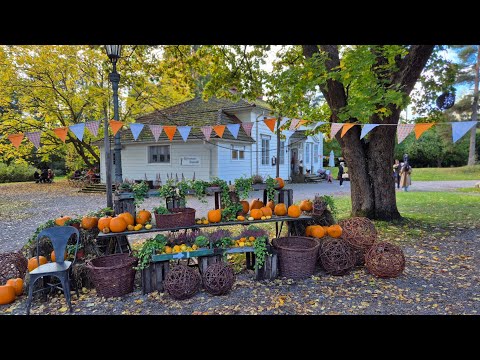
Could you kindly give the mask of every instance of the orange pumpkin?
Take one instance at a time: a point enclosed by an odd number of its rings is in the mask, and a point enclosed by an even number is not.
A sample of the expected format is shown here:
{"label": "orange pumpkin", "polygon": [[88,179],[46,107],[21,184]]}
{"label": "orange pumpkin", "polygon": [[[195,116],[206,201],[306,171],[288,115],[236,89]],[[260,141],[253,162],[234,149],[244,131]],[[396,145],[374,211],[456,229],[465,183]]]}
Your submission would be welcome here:
{"label": "orange pumpkin", "polygon": [[322,226],[325,232],[325,234],[328,234],[328,226]]}
{"label": "orange pumpkin", "polygon": [[237,215],[237,220],[240,221],[244,221],[245,219],[245,217],[240,215],[238,217]]}
{"label": "orange pumpkin", "polygon": [[288,216],[292,217],[297,218],[301,215],[301,211],[299,207],[300,206],[294,205],[290,205],[288,209]]}
{"label": "orange pumpkin", "polygon": [[215,210],[210,210],[208,213],[207,217],[209,222],[212,223],[217,223],[221,221],[221,215],[222,217],[221,210],[219,209]]}
{"label": "orange pumpkin", "polygon": [[16,299],[16,294],[15,289],[13,286],[5,285],[4,286],[0,286],[0,305],[3,305],[11,303]]}
{"label": "orange pumpkin", "polygon": [[110,222],[110,226],[109,227],[111,231],[116,233],[125,231],[127,228],[127,224],[124,218],[118,216],[113,218],[112,218]]}
{"label": "orange pumpkin", "polygon": [[[36,256],[31,258],[28,261],[28,271],[30,272],[37,268],[39,265],[37,261],[37,257]],[[48,262],[46,257],[42,256],[39,256],[39,259],[40,265],[46,264]]]}
{"label": "orange pumpkin", "polygon": [[262,210],[263,216],[272,216],[273,213],[272,212],[271,208],[267,206],[260,208],[261,212]]}
{"label": "orange pumpkin", "polygon": [[342,233],[342,228],[338,225],[337,224],[329,226],[327,231],[329,236],[333,237],[334,238],[338,238],[340,237]]}
{"label": "orange pumpkin", "polygon": [[242,206],[242,210],[241,212],[242,214],[240,215],[244,215],[248,214],[249,210],[250,210],[250,206],[248,202],[249,201],[244,200],[240,201],[240,202]]}
{"label": "orange pumpkin", "polygon": [[285,204],[284,203],[280,203],[276,205],[275,206],[274,211],[275,215],[280,216],[285,216],[287,213],[287,209]]}
{"label": "orange pumpkin", "polygon": [[110,222],[112,218],[111,216],[106,216],[99,219],[98,222],[97,226],[100,231],[103,231],[103,229],[108,228],[109,228],[110,224]]}
{"label": "orange pumpkin", "polygon": [[56,219],[55,220],[55,224],[58,226],[64,226],[66,221],[69,220],[71,220],[71,217],[67,216],[64,216],[60,217]]}
{"label": "orange pumpkin", "polygon": [[127,224],[127,226],[130,225],[134,225],[135,221],[133,215],[128,212],[125,212],[118,215],[118,217],[120,217],[124,219]]}
{"label": "orange pumpkin", "polygon": [[7,286],[11,286],[14,288],[16,296],[20,296],[21,295],[23,291],[23,287],[24,283],[22,278],[17,278],[15,279],[9,279],[6,284]]}
{"label": "orange pumpkin", "polygon": [[305,236],[308,237],[312,236],[311,234],[312,230],[315,225],[310,225],[306,227],[305,232]]}
{"label": "orange pumpkin", "polygon": [[278,189],[282,189],[283,188],[285,184],[283,179],[279,177],[275,178],[275,179],[278,185],[276,188]]}
{"label": "orange pumpkin", "polygon": [[253,209],[252,211],[251,209],[250,216],[252,217],[256,220],[260,220],[263,215],[264,217],[262,210],[258,209]]}
{"label": "orange pumpkin", "polygon": [[275,205],[275,204],[273,200],[271,200],[267,202],[266,206],[271,208],[273,214],[274,211]]}
{"label": "orange pumpkin", "polygon": [[140,224],[144,225],[151,220],[151,213],[148,211],[144,209],[137,213],[136,218],[136,220],[135,218],[137,224]]}
{"label": "orange pumpkin", "polygon": [[311,236],[315,238],[323,238],[321,237],[325,236],[325,232],[322,226],[321,226],[318,225],[313,227],[311,232]]}
{"label": "orange pumpkin", "polygon": [[82,218],[81,227],[86,230],[90,230],[94,228],[98,225],[98,218],[96,217],[92,217],[86,216]]}
{"label": "orange pumpkin", "polygon": [[250,210],[255,209],[259,209],[263,207],[264,207],[264,203],[257,198],[257,199],[252,200],[250,204]]}
{"label": "orange pumpkin", "polygon": [[309,200],[303,200],[300,204],[300,210],[305,211],[312,211],[313,209],[313,203]]}
{"label": "orange pumpkin", "polygon": [[[51,254],[51,262],[56,262],[55,251],[52,251]],[[64,260],[66,260],[68,256],[67,252],[65,252],[64,255]]]}

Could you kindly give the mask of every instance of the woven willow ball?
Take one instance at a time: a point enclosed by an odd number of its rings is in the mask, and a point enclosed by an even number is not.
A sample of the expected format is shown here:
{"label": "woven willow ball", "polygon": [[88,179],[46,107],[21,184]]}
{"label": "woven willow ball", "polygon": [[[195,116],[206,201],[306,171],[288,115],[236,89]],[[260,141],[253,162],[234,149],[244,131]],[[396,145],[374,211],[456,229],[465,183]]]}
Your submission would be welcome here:
{"label": "woven willow ball", "polygon": [[342,229],[342,233],[341,237],[346,240],[349,244],[355,248],[360,250],[367,251],[374,243],[377,239],[377,232],[375,226],[373,222],[367,218],[363,217],[355,217],[347,219],[338,222]]}
{"label": "woven willow ball", "polygon": [[402,249],[398,246],[385,242],[375,243],[366,254],[365,259],[366,267],[370,273],[378,277],[387,278],[399,276],[403,271],[405,267],[405,258]]}
{"label": "woven willow ball", "polygon": [[203,275],[203,286],[207,292],[213,295],[224,295],[228,293],[232,288],[235,281],[235,275],[233,269],[224,262],[218,262],[208,266]]}
{"label": "woven willow ball", "polygon": [[5,284],[7,280],[16,278],[20,278],[24,279],[25,275],[27,271],[28,264],[28,260],[21,253],[17,252],[10,252],[6,253],[0,253],[0,285]]}
{"label": "woven willow ball", "polygon": [[201,278],[198,272],[190,267],[183,265],[175,265],[168,273],[164,281],[164,286],[169,295],[178,300],[188,299],[197,293],[200,287],[201,283]]}
{"label": "woven willow ball", "polygon": [[320,247],[320,260],[323,267],[327,273],[334,275],[344,275],[352,268],[353,268],[356,262],[356,257],[353,249],[345,240],[338,238],[324,237]]}

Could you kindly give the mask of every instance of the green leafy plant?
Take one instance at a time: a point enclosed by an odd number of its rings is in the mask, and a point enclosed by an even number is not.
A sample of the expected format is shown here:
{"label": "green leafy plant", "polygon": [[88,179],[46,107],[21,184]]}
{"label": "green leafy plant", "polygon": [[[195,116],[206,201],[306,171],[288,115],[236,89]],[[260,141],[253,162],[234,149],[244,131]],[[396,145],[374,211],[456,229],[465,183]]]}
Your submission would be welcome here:
{"label": "green leafy plant", "polygon": [[159,188],[158,193],[160,197],[166,199],[175,197],[177,194],[176,188],[173,180],[172,179],[168,179],[166,183]]}
{"label": "green leafy plant", "polygon": [[42,230],[56,226],[55,221],[56,220],[49,220],[39,226],[37,228],[30,238],[29,238],[27,242],[24,246],[23,249],[25,249],[29,247],[37,241],[37,237],[38,235]]}
{"label": "green leafy plant", "polygon": [[222,221],[232,221],[236,220],[237,214],[238,212],[242,210],[242,204],[240,203],[231,203],[230,205],[225,207],[222,212]]}
{"label": "green leafy plant", "polygon": [[263,266],[265,261],[265,257],[268,255],[267,248],[266,244],[267,246],[268,237],[266,236],[260,236],[262,237],[257,237],[254,243],[255,265],[255,269],[257,270]]}
{"label": "green leafy plant", "polygon": [[326,205],[327,203],[327,208],[332,214],[335,219],[337,215],[337,210],[333,196],[328,195],[324,195],[320,197],[325,201]]}
{"label": "green leafy plant", "polygon": [[154,207],[153,210],[154,213],[162,215],[165,214],[170,214],[170,209],[169,211],[166,207],[160,206],[156,207]]}
{"label": "green leafy plant", "polygon": [[240,177],[240,178],[234,180],[235,189],[241,200],[242,199],[248,199],[249,195],[250,192],[253,191],[252,183],[252,179],[248,178]]}
{"label": "green leafy plant", "polygon": [[205,181],[201,180],[197,180],[193,181],[190,181],[190,187],[195,193],[195,197],[202,202],[204,203],[208,202],[205,199],[206,192],[205,192],[207,187],[209,186],[209,183]]}
{"label": "green leafy plant", "polygon": [[102,217],[108,216],[112,216],[114,215],[114,211],[113,209],[109,207],[105,207],[95,212],[90,213],[89,215],[94,216],[99,218]]}
{"label": "green leafy plant", "polygon": [[116,190],[119,192],[132,192],[133,190],[133,183],[127,180],[124,181],[124,182],[116,184]]}
{"label": "green leafy plant", "polygon": [[218,247],[224,248],[228,248],[235,244],[235,240],[234,240],[230,237],[225,237],[221,239],[217,242],[214,244]]}
{"label": "green leafy plant", "polygon": [[164,251],[167,242],[167,238],[161,234],[157,234],[154,238],[150,238],[146,240],[142,247],[139,251],[133,253],[133,255],[139,259],[137,268],[135,269],[140,270],[144,269],[149,266],[153,254]]}
{"label": "green leafy plant", "polygon": [[132,190],[134,194],[134,204],[135,206],[139,206],[144,200],[148,193],[149,189],[149,188],[148,184],[144,181],[132,185]]}
{"label": "green leafy plant", "polygon": [[66,221],[65,222],[65,226],[71,226],[75,224],[81,224],[82,219],[80,218],[72,218]]}
{"label": "green leafy plant", "polygon": [[265,181],[266,185],[267,197],[269,201],[271,200],[275,200],[275,196],[276,192],[275,187],[276,186],[278,185],[275,179],[269,176],[268,176]]}
{"label": "green leafy plant", "polygon": [[195,241],[194,244],[198,246],[200,248],[204,248],[209,246],[209,240],[206,236],[202,235],[195,237]]}

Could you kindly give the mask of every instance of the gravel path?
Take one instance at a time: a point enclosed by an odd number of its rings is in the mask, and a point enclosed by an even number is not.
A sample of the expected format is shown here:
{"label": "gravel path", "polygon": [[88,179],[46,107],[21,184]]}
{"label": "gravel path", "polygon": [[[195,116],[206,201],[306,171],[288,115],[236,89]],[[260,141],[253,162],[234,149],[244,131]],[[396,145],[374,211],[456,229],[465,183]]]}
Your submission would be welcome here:
{"label": "gravel path", "polygon": [[[105,194],[87,194],[79,193],[78,189],[67,186],[66,181],[52,184],[36,184],[28,183],[4,184],[0,185],[0,226],[2,230],[0,234],[0,252],[16,250],[20,249],[34,232],[38,225],[61,215],[83,215],[91,211],[96,211],[106,206]],[[350,182],[344,182],[344,186],[340,187],[337,180],[333,183],[305,184],[292,184],[286,185],[294,190],[294,200],[313,197],[316,193],[338,195],[348,195],[350,191]],[[418,181],[411,187],[411,191],[431,191],[452,190],[459,187],[473,187],[476,181],[450,181],[422,182]],[[208,210],[214,208],[213,197],[209,196],[207,205],[193,198],[188,200],[188,205],[197,210],[196,217],[206,216]],[[142,207],[149,209],[160,204],[160,199],[156,197],[145,199]],[[262,197],[262,191],[251,192],[251,198]],[[140,237],[132,237],[133,241]]]}

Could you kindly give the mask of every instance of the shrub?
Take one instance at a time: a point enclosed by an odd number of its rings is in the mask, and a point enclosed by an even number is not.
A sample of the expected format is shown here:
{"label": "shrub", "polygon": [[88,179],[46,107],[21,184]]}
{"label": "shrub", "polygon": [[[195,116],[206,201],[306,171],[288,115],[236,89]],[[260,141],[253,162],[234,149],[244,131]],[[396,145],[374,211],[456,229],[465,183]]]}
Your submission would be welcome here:
{"label": "shrub", "polygon": [[34,179],[33,175],[35,171],[35,168],[29,165],[25,164],[13,164],[7,165],[3,163],[0,163],[0,183],[16,182],[33,181]]}

